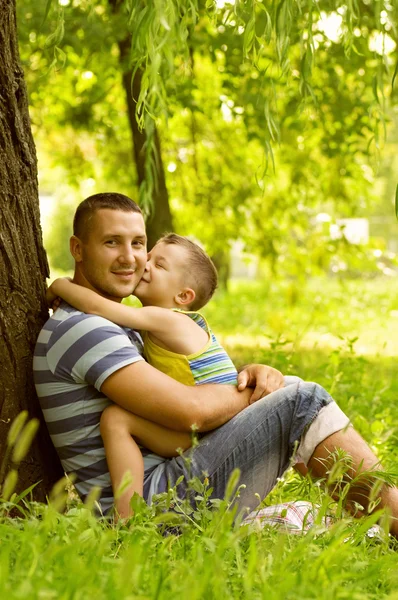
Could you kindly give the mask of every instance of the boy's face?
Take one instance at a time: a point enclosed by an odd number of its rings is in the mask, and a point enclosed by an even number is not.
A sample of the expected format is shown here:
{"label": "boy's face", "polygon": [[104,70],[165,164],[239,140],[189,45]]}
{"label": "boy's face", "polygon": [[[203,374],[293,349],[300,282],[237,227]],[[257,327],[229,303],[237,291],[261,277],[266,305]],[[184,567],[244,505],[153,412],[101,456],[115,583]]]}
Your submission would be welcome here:
{"label": "boy's face", "polygon": [[172,308],[178,305],[174,301],[175,296],[187,285],[184,281],[187,265],[187,251],[180,246],[172,244],[160,243],[156,244],[148,255],[148,259],[143,276],[136,288],[134,294],[142,303],[145,307],[150,305],[168,308]]}
{"label": "boy's face", "polygon": [[94,290],[105,297],[118,301],[132,293],[137,285],[144,271],[147,257],[145,223],[140,213],[106,209],[101,209],[95,212],[90,222],[89,230],[84,241],[73,236],[71,242],[72,253],[76,261],[75,282]]}

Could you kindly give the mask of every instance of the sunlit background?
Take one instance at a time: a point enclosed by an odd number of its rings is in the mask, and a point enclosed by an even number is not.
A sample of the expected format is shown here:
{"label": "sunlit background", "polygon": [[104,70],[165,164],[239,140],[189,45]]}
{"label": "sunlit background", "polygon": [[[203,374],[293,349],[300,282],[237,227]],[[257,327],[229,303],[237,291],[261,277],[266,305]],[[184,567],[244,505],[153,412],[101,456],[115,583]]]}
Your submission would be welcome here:
{"label": "sunlit background", "polygon": [[[398,167],[398,109],[392,80],[397,50],[388,2],[376,18],[370,13],[349,28],[349,8],[343,5],[332,11],[320,8],[309,29],[304,21],[290,32],[288,61],[271,33],[266,46],[267,22],[264,11],[258,11],[255,26],[258,41],[249,41],[250,16],[224,0],[217,0],[212,20],[204,11],[190,36],[187,54],[174,54],[174,66],[163,85],[167,103],[155,118],[161,144],[155,163],[164,170],[173,229],[200,242],[214,259],[220,274],[220,289],[206,310],[228,347],[267,348],[277,338],[289,347],[336,349],[354,338],[357,353],[395,355],[398,350],[398,227],[394,212]],[[53,278],[73,269],[68,245],[74,208],[86,196],[102,191],[119,191],[141,201],[146,212],[157,210],[139,188],[120,60],[120,32],[126,24],[121,16],[116,22],[104,3],[90,8],[81,0],[58,0],[58,9],[52,8],[45,23],[31,0],[18,2],[20,47],[30,95],[32,126],[38,153],[42,229]],[[166,4],[163,26],[170,17]],[[47,42],[54,32],[60,39]]]}

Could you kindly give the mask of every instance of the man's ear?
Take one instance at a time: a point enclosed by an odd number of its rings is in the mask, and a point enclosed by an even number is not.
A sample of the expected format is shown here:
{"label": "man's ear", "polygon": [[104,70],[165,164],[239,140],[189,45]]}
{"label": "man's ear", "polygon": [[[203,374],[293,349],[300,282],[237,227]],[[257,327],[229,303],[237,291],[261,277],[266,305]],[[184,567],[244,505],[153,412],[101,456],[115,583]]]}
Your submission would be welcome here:
{"label": "man's ear", "polygon": [[80,239],[73,235],[72,235],[70,239],[70,251],[72,256],[77,263],[82,262],[83,259],[82,254],[82,243]]}
{"label": "man's ear", "polygon": [[196,294],[194,290],[190,288],[185,288],[179,292],[174,298],[175,303],[183,307],[192,304],[196,297]]}

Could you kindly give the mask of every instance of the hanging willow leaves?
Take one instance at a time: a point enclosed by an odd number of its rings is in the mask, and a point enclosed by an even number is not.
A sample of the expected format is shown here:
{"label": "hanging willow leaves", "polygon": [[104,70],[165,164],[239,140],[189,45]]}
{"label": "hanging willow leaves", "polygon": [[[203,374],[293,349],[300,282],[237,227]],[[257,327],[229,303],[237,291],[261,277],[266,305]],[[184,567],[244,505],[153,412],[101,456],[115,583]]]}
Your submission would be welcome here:
{"label": "hanging willow leaves", "polygon": [[[141,127],[147,127],[146,115],[155,120],[163,115],[166,119],[169,110],[168,89],[169,83],[181,75],[180,66],[188,57],[189,50],[187,41],[194,32],[196,23],[206,16],[210,24],[216,27],[221,23],[225,26],[234,26],[236,34],[242,39],[243,56],[263,77],[266,66],[263,59],[265,50],[270,56],[281,77],[289,77],[293,69],[300,72],[297,92],[317,105],[317,93],[312,84],[314,59],[317,51],[313,38],[320,19],[321,6],[311,0],[277,0],[271,3],[254,0],[237,0],[231,5],[220,6],[207,0],[204,10],[198,1],[176,0],[156,0],[150,4],[130,0],[126,3],[132,35],[132,58],[137,61],[144,70],[143,85],[137,104],[137,118]],[[355,46],[361,27],[363,16],[357,0],[349,0],[342,9],[337,3],[326,7],[322,10],[342,16],[342,34],[347,58]],[[268,141],[263,148],[269,158],[274,143],[279,139],[277,134],[279,117],[274,91],[270,88],[264,111],[267,115]],[[378,103],[384,95],[386,69],[375,75],[374,90],[375,98]],[[375,14],[376,26],[381,27],[379,18],[382,10],[391,15],[394,9],[388,2],[378,2]],[[302,51],[302,63],[292,62],[297,40],[301,39]],[[375,140],[377,138],[382,112],[374,113]],[[148,164],[147,172],[150,179],[154,164]],[[150,193],[151,185],[149,181],[145,195]]]}
{"label": "hanging willow leaves", "polygon": [[[273,153],[281,138],[280,134],[282,113],[278,95],[288,90],[290,97],[298,98],[297,108],[307,119],[323,118],[325,104],[334,102],[324,95],[321,83],[316,87],[322,62],[328,54],[345,69],[348,57],[363,57],[363,67],[350,74],[360,82],[359,70],[374,75],[373,100],[364,96],[372,132],[360,125],[358,136],[373,136],[374,143],[369,144],[369,151],[374,152],[380,145],[383,129],[385,90],[394,69],[391,58],[382,47],[380,56],[375,52],[372,66],[366,64],[365,55],[370,56],[369,39],[379,33],[384,35],[388,30],[394,37],[397,20],[397,3],[382,0],[374,5],[357,0],[349,0],[343,4],[336,2],[316,2],[309,0],[239,0],[229,3],[193,0],[113,0],[72,2],[63,8],[67,24],[69,12],[78,6],[81,11],[92,11],[94,7],[117,6],[122,18],[119,23],[127,28],[131,35],[130,67],[142,76],[140,91],[136,103],[136,118],[140,128],[146,130],[145,181],[140,188],[140,201],[146,213],[150,212],[154,189],[157,184],[156,170],[159,162],[154,141],[154,123],[166,124],[173,112],[175,99],[175,90],[184,85],[188,87],[192,74],[192,64],[195,53],[208,57],[215,54],[214,48],[221,31],[226,31],[233,40],[232,45],[241,45],[233,58],[242,62],[240,71],[235,73],[236,82],[245,81],[245,75],[253,69],[262,85],[257,91],[258,95],[256,109],[265,118],[264,129],[261,133],[266,167],[274,163]],[[45,10],[47,17],[51,6],[54,12],[60,11],[55,29],[46,44],[54,49],[53,65],[65,62],[65,53],[61,54],[58,47],[63,34],[63,18],[58,3],[47,0]],[[321,26],[322,19],[330,17],[342,20],[334,32],[335,39],[330,39]],[[342,46],[346,57],[335,58]],[[397,67],[391,80],[394,86]],[[192,106],[196,100],[188,99]]]}
{"label": "hanging willow leaves", "polygon": [[63,38],[65,33],[64,26],[64,13],[60,9],[58,22],[55,30],[46,40],[44,46],[45,49],[51,48],[59,45]]}

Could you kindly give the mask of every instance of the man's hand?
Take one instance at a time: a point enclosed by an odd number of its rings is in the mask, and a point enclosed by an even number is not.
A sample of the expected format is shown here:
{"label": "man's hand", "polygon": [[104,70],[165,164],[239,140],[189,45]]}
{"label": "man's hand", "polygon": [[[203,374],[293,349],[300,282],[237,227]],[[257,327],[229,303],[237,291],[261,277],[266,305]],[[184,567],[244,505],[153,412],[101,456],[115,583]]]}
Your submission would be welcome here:
{"label": "man's hand", "polygon": [[257,364],[251,364],[244,367],[238,375],[238,390],[242,391],[247,387],[255,388],[248,403],[251,404],[263,397],[275,391],[284,387],[284,379],[281,372],[269,366]]}

